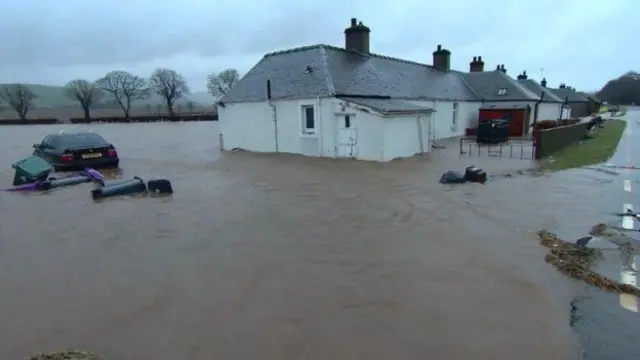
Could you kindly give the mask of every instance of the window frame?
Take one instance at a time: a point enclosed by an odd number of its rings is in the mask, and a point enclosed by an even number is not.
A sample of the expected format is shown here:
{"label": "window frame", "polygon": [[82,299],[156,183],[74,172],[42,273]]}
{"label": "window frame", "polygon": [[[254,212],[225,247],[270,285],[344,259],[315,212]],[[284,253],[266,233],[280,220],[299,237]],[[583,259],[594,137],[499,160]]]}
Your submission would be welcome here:
{"label": "window frame", "polygon": [[458,123],[458,122],[459,103],[455,102],[453,103],[452,112],[452,119],[451,128],[453,129],[457,129]]}
{"label": "window frame", "polygon": [[507,87],[500,87],[497,92],[497,95],[500,96],[506,96],[507,94]]}
{"label": "window frame", "polygon": [[[318,137],[318,120],[316,108],[315,104],[305,104],[300,104],[300,137]],[[308,116],[308,110],[312,108],[313,120],[312,118],[313,124],[313,128],[307,127]]]}

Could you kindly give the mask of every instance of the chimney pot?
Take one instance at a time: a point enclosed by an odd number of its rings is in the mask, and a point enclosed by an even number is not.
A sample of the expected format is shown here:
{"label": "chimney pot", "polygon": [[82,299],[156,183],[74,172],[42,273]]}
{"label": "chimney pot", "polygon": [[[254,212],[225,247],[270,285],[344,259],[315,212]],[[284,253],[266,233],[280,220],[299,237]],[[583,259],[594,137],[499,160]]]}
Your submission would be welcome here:
{"label": "chimney pot", "polygon": [[496,67],[497,72],[498,71],[501,70],[501,67],[499,63]]}
{"label": "chimney pot", "polygon": [[541,86],[544,87],[548,86],[547,85],[547,81],[546,78],[543,78],[541,82]]}
{"label": "chimney pot", "polygon": [[482,62],[482,57],[480,56],[478,56],[478,61],[481,62]]}
{"label": "chimney pot", "polygon": [[442,50],[442,46],[440,45],[441,44],[437,45],[437,51],[441,51]]}
{"label": "chimney pot", "polygon": [[353,27],[357,25],[357,19],[355,18],[351,18],[351,26]]}
{"label": "chimney pot", "polygon": [[472,60],[473,62],[477,62],[477,58],[475,55]]}

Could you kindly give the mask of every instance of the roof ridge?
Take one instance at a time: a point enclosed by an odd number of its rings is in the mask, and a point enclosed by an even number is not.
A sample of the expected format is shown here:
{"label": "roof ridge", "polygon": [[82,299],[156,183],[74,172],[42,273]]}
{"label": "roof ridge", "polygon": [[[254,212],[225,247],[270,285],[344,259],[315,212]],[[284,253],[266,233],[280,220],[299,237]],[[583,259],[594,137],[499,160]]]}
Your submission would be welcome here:
{"label": "roof ridge", "polygon": [[362,53],[355,51],[346,49],[332,45],[324,44],[314,44],[316,45],[311,45],[287,49],[273,52],[265,54],[264,57],[275,56],[291,53],[309,50],[316,48],[322,48],[330,50],[356,54],[384,59],[409,64],[430,68],[436,70],[443,71],[433,66],[428,64],[410,60],[374,53]]}
{"label": "roof ridge", "polygon": [[321,66],[327,85],[327,87],[331,96],[335,96],[336,93],[332,75],[329,69],[325,47],[321,44],[319,47]]}
{"label": "roof ridge", "polygon": [[455,74],[462,82],[474,95],[477,99],[481,99],[482,98],[473,88],[466,80],[463,75],[465,73],[457,73]]}

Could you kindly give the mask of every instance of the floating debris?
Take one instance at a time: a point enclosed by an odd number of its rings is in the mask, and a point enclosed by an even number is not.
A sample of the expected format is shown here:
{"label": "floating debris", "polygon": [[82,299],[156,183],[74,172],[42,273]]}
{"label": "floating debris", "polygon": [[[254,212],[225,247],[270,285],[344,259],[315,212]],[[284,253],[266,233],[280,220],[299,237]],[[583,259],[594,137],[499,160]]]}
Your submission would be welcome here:
{"label": "floating debris", "polygon": [[97,354],[91,352],[80,350],[66,350],[57,352],[46,353],[24,359],[27,360],[106,360]]}
{"label": "floating debris", "polygon": [[[584,246],[564,241],[559,238],[554,234],[550,232],[542,230],[537,233],[540,239],[541,245],[550,248],[550,252],[545,256],[545,261],[553,266],[562,273],[575,279],[581,280],[588,284],[610,292],[628,294],[636,296],[640,296],[640,289],[634,286],[620,283],[597,273],[588,268],[597,260],[604,258],[599,249],[588,248]],[[604,234],[605,230],[600,226],[596,226],[599,231]]]}

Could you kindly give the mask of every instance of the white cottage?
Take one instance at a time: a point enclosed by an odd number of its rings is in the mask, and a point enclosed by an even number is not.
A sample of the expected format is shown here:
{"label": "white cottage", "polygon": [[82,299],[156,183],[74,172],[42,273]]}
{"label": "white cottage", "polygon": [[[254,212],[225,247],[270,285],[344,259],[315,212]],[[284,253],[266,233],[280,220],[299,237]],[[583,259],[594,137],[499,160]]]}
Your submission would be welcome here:
{"label": "white cottage", "polygon": [[438,45],[430,65],[374,54],[369,51],[370,29],[354,18],[345,32],[345,48],[326,45],[315,45],[266,54],[218,103],[220,145],[223,150],[240,149],[259,152],[278,152],[327,157],[341,157],[380,161],[409,156],[430,151],[434,140],[463,135],[466,128],[476,126],[479,108],[501,102],[525,102],[536,103],[541,98],[501,71],[484,72],[482,58],[475,58],[468,73],[450,70],[450,52]]}

